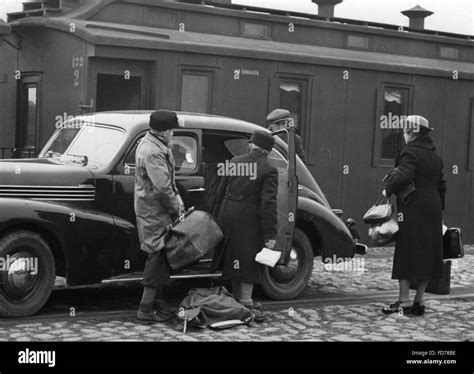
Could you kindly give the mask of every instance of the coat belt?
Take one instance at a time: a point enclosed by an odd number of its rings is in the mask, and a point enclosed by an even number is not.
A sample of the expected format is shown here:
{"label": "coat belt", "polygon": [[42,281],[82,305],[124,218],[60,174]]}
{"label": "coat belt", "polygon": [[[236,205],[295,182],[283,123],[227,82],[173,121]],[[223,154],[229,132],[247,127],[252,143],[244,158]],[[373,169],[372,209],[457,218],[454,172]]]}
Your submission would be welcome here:
{"label": "coat belt", "polygon": [[225,197],[226,199],[234,201],[244,202],[251,203],[255,203],[257,206],[260,202],[260,200],[258,196],[259,195],[247,195],[243,194],[241,195],[229,193],[227,193]]}

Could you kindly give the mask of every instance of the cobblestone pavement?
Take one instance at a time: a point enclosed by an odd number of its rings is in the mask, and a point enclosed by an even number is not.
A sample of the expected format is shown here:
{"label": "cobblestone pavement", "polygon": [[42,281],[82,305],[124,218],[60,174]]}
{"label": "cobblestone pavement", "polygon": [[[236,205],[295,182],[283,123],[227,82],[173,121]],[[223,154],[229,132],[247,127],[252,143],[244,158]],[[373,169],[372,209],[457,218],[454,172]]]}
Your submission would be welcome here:
{"label": "cobblestone pavement", "polygon": [[[92,318],[72,317],[55,321],[20,321],[16,324],[3,326],[0,320],[0,340],[21,341],[198,341],[398,341],[457,341],[474,340],[474,296],[445,298],[429,295],[426,302],[427,309],[424,317],[414,317],[394,315],[384,316],[379,310],[388,303],[396,300],[388,299],[383,302],[371,300],[371,295],[397,290],[397,283],[390,279],[392,256],[392,249],[370,249],[369,255],[364,258],[364,271],[359,273],[325,271],[320,261],[316,261],[314,274],[305,295],[316,294],[330,294],[336,296],[355,295],[358,300],[351,303],[333,303],[316,305],[295,303],[293,308],[290,301],[286,306],[272,308],[272,314],[266,322],[248,327],[244,326],[222,331],[190,329],[184,335],[181,323],[175,321],[168,324],[142,325],[136,322],[132,311],[119,317],[97,316]],[[474,294],[474,246],[466,249],[466,257],[458,262],[452,270],[451,289]]]}
{"label": "cobblestone pavement", "polygon": [[[321,293],[339,293],[354,294],[362,292],[373,293],[384,291],[391,291],[398,290],[398,282],[391,279],[391,275],[393,259],[393,248],[369,248],[369,254],[366,256],[359,256],[354,262],[353,271],[325,271],[325,265],[320,261],[315,261],[315,269],[309,285],[311,289],[314,289]],[[456,261],[451,264],[451,288],[470,288],[474,293],[474,246],[466,246],[465,250],[466,256]],[[363,268],[361,272],[359,268]]]}

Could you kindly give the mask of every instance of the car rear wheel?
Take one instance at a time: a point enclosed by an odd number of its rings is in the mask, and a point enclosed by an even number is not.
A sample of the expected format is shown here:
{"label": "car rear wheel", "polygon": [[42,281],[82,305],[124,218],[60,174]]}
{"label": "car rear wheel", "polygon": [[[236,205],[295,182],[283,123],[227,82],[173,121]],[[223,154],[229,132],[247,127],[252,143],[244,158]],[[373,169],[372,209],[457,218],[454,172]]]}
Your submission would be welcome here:
{"label": "car rear wheel", "polygon": [[296,229],[294,234],[293,243],[293,247],[290,255],[290,259],[287,265],[277,265],[273,268],[265,267],[264,272],[262,287],[266,295],[272,299],[279,300],[284,300],[293,299],[301,293],[307,285],[310,279],[312,273],[314,260],[312,248],[311,244],[309,240],[302,230]]}
{"label": "car rear wheel", "polygon": [[0,239],[0,317],[19,317],[30,316],[38,312],[44,305],[48,299],[53,289],[55,277],[55,262],[50,248],[46,241],[37,233],[22,230],[10,233]]}

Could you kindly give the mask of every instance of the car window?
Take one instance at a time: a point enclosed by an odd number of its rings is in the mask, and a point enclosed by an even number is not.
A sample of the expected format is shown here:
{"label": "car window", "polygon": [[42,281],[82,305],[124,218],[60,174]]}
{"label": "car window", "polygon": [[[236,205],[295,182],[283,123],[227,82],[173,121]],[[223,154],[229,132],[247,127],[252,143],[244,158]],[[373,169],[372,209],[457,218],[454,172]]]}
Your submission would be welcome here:
{"label": "car window", "polygon": [[137,140],[135,144],[129,153],[127,157],[125,162],[128,166],[133,167],[137,166],[136,165],[136,154],[137,148],[139,144],[143,139],[143,137],[141,137],[141,138]]}
{"label": "car window", "polygon": [[275,149],[273,149],[271,153],[268,156],[268,161],[269,159],[271,165],[275,167],[280,169],[287,168],[288,164],[287,160],[283,157],[281,153]]}
{"label": "car window", "polygon": [[[175,161],[175,172],[190,172],[196,169],[197,161],[197,142],[195,138],[190,135],[179,134],[179,135],[175,134],[172,139],[170,145]],[[136,167],[136,155],[137,147],[144,137],[141,137],[135,144],[127,156],[125,163],[129,167]]]}
{"label": "car window", "polygon": [[[231,152],[234,157],[244,154],[248,151],[248,139],[231,139],[224,142],[227,149]],[[269,154],[268,158],[270,162],[274,167],[281,168],[287,168],[288,162],[280,152],[275,149]]]}
{"label": "car window", "polygon": [[230,139],[224,142],[226,147],[231,153],[233,157],[242,155],[246,153],[248,151],[249,139],[245,139],[239,138],[237,139]]}
{"label": "car window", "polygon": [[194,171],[197,165],[197,141],[193,136],[181,134],[175,134],[172,139],[170,145],[175,161],[175,168],[176,172],[184,173]]}
{"label": "car window", "polygon": [[115,156],[125,140],[126,136],[122,130],[112,127],[89,123],[81,122],[79,123],[65,123],[61,129],[57,132],[53,141],[41,152],[40,157],[53,157],[68,162],[75,162],[78,157],[86,157],[89,162],[97,166],[97,164],[105,165],[109,163]]}

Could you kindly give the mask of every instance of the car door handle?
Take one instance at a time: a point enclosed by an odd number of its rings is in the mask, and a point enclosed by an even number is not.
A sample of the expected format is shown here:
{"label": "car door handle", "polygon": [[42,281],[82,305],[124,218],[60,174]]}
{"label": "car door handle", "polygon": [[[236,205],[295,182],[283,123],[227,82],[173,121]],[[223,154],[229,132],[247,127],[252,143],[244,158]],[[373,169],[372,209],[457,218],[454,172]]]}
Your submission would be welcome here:
{"label": "car door handle", "polygon": [[298,185],[298,191],[302,191],[303,189],[304,188],[300,185]]}
{"label": "car door handle", "polygon": [[198,188],[193,188],[188,190],[188,192],[204,192],[205,190],[205,188],[200,187]]}

